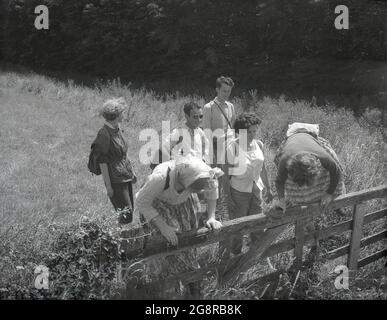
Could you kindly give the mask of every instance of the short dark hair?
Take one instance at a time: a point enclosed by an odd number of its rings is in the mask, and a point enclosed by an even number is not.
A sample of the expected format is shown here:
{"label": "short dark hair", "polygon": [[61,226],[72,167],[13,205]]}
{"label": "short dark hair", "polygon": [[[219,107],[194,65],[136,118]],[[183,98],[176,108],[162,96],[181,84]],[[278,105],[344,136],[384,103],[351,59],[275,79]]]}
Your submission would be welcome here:
{"label": "short dark hair", "polygon": [[189,102],[185,104],[184,103],[183,109],[185,114],[189,116],[190,116],[190,112],[195,108],[197,109],[201,109],[201,105],[200,107],[197,103],[190,101],[192,102]]}
{"label": "short dark hair", "polygon": [[222,84],[225,84],[231,87],[235,86],[233,81],[230,77],[220,76],[221,77],[217,78],[216,83],[216,88],[220,88]]}
{"label": "short dark hair", "polygon": [[314,155],[308,152],[302,152],[291,156],[287,162],[288,175],[291,180],[299,186],[301,187],[304,185],[310,185],[315,177],[317,176],[321,167],[321,164],[318,158]]}
{"label": "short dark hair", "polygon": [[247,129],[251,126],[253,125],[257,125],[261,124],[261,120],[255,113],[249,112],[245,112],[239,115],[238,115],[234,123],[234,127],[235,133],[239,133],[240,128],[241,129]]}

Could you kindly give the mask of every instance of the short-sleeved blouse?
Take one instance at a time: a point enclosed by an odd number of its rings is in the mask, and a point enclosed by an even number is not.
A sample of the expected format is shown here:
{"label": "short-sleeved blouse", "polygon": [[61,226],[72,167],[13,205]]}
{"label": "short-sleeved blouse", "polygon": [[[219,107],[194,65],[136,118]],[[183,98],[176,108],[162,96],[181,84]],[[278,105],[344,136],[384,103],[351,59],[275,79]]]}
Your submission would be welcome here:
{"label": "short-sleeved blouse", "polygon": [[112,183],[121,183],[131,181],[133,177],[133,170],[130,161],[127,157],[128,146],[122,134],[122,130],[119,128],[112,128],[105,124],[98,132],[94,148],[97,159],[97,163],[105,163],[108,165],[109,175]]}
{"label": "short-sleeved blouse", "polygon": [[[254,183],[255,183],[260,190],[263,190],[264,186],[261,178],[261,174],[263,166],[264,160],[264,156],[260,145],[263,146],[261,142],[257,140],[253,139],[250,145],[251,145],[252,149],[248,151],[245,151],[241,148],[239,148],[239,138],[231,141],[228,147],[228,161],[236,165],[235,169],[234,169],[236,173],[231,175],[230,185],[235,189],[241,192],[252,192]],[[239,154],[237,157],[236,153],[237,147],[239,150]],[[236,159],[238,161],[236,164]]]}

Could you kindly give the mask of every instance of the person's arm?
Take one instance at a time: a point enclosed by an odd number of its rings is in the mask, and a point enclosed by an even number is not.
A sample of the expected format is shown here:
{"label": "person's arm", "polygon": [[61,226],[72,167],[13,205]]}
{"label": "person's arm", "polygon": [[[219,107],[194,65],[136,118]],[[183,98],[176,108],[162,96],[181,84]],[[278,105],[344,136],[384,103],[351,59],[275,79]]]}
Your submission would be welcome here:
{"label": "person's arm", "polygon": [[209,229],[213,230],[217,230],[221,228],[222,225],[220,221],[216,220],[215,213],[217,200],[219,196],[218,185],[218,181],[216,181],[217,185],[216,188],[213,189],[209,191],[205,192],[205,196],[207,204],[207,218],[206,225]]}
{"label": "person's arm", "polygon": [[263,165],[261,173],[261,178],[264,185],[266,189],[266,197],[268,202],[270,202],[273,198],[271,191],[271,189],[270,182],[268,178],[268,175],[265,164],[264,162]]}
{"label": "person's arm", "polygon": [[239,140],[237,139],[230,142],[227,147],[226,154],[226,161],[225,161],[228,168],[228,172],[224,172],[227,174],[231,177],[233,175],[237,175],[241,174],[239,167],[240,164],[243,164],[243,158],[241,162],[241,153],[237,152],[237,151],[239,147]]}
{"label": "person's arm", "polygon": [[205,135],[210,144],[209,147],[209,160],[208,164],[212,164],[216,157],[215,153],[216,149],[214,149],[214,141],[212,129],[212,110],[211,103],[209,103],[204,106],[203,111],[203,128],[202,126]]}
{"label": "person's arm", "polygon": [[330,183],[326,192],[327,194],[332,195],[335,191],[339,181],[341,174],[341,173],[340,169],[336,163],[331,157],[327,155],[327,156],[323,157],[319,157],[320,162],[323,167],[329,172],[330,176]]}
{"label": "person's arm", "polygon": [[216,207],[217,200],[215,199],[207,199],[207,211],[208,217],[207,215],[207,220],[214,219],[215,219],[215,215]]}
{"label": "person's arm", "polygon": [[[269,182],[268,174],[266,169],[265,162],[263,162],[263,164],[260,177],[261,177],[263,183],[265,188],[266,188],[266,193],[267,201],[270,202],[273,198],[271,191],[270,180]],[[263,154],[263,142],[259,140],[257,140],[257,142]]]}
{"label": "person's arm", "polygon": [[95,150],[96,158],[97,162],[100,167],[105,187],[107,191],[107,195],[111,198],[114,193],[111,184],[108,167],[109,159],[109,155],[110,137],[108,133],[102,128],[98,133],[97,138],[95,142]]}
{"label": "person's arm", "polygon": [[230,182],[235,165],[235,150],[238,144],[234,141],[228,145],[227,149],[225,162],[224,169],[224,174],[225,175],[220,178],[223,179],[223,187],[227,198],[231,199]]}
{"label": "person's arm", "polygon": [[288,175],[288,172],[286,166],[286,160],[285,158],[281,158],[279,164],[276,177],[275,182],[277,193],[279,200],[280,205],[284,210],[285,208],[285,202],[284,195],[285,183],[287,179]]}
{"label": "person's arm", "polygon": [[109,174],[108,167],[107,163],[100,163],[99,165],[100,167],[103,179],[107,192],[107,194],[110,198],[113,197],[114,193],[113,188],[112,190],[111,182]]}
{"label": "person's arm", "polygon": [[326,192],[321,199],[321,206],[324,208],[330,203],[333,201],[333,195],[337,187],[338,183],[340,179],[341,172],[340,169],[336,163],[331,157],[327,155],[327,156],[319,158],[321,164],[325,169],[329,171],[330,177],[330,183]]}
{"label": "person's arm", "polygon": [[219,183],[218,178],[222,177],[224,173],[220,168],[214,168],[210,170],[211,177],[209,181],[209,189],[204,192],[204,196],[207,202],[207,220],[205,224],[209,229],[216,230],[220,229],[222,225],[220,221],[217,221],[215,216],[216,204],[217,200],[219,197]]}
{"label": "person's arm", "polygon": [[148,179],[144,185],[137,194],[135,202],[135,206],[138,211],[142,214],[147,221],[151,221],[160,231],[163,236],[167,239],[167,241],[174,245],[177,245],[177,238],[176,234],[177,230],[173,227],[169,226],[166,222],[152,205],[154,199],[163,192],[166,176],[159,174],[152,174]]}

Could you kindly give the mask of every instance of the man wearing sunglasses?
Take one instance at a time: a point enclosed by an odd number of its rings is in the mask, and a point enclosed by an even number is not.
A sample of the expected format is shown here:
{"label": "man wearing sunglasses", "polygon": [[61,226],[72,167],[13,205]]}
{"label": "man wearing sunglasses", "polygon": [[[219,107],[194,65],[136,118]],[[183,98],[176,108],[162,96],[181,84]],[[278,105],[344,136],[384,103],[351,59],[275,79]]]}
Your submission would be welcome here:
{"label": "man wearing sunglasses", "polygon": [[[209,160],[209,143],[201,127],[203,118],[203,111],[201,106],[194,102],[188,102],[183,107],[186,121],[184,125],[174,129],[169,137],[163,142],[162,151],[164,155],[163,160],[175,159],[180,156],[185,156],[189,154],[201,159],[207,163]],[[167,146],[169,141],[169,147]]]}

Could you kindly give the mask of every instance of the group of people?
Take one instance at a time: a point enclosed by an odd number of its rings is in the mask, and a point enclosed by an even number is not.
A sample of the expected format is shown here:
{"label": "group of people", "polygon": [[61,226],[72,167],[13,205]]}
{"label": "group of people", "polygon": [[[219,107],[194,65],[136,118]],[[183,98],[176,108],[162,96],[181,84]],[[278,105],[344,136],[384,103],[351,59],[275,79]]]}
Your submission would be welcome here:
{"label": "group of people", "polygon": [[[132,196],[132,183],[136,183],[137,178],[127,156],[128,146],[119,127],[126,105],[123,99],[111,99],[105,102],[101,113],[105,120],[105,125],[99,131],[93,146],[101,171],[108,195],[115,209],[120,211],[120,222],[125,223],[132,222],[133,214],[138,214],[152,229],[154,234],[161,234],[171,245],[178,245],[178,233],[198,228],[198,214],[202,202],[206,202],[207,214],[204,224],[211,230],[218,230],[223,226],[215,215],[218,200],[221,193],[227,198],[229,219],[262,213],[262,202],[263,194],[269,204],[273,199],[270,180],[266,168],[263,142],[257,137],[261,120],[254,112],[244,112],[237,115],[234,106],[228,100],[235,83],[231,78],[221,76],[216,81],[216,97],[202,107],[194,102],[186,103],[183,107],[186,124],[173,130],[167,140],[162,142],[160,150],[155,156],[151,167],[152,171],[136,195]],[[339,194],[343,192],[343,176],[341,167],[337,156],[327,141],[320,137],[318,125],[299,123],[290,124],[286,136],[276,155],[277,174],[274,183],[278,198],[273,204],[285,211],[287,207],[321,201],[321,205],[325,207]],[[183,253],[160,259],[152,267],[160,277],[198,267],[194,249]],[[230,256],[242,253],[242,237],[233,237],[225,242]],[[260,234],[256,232],[250,235],[252,241],[259,241]],[[198,291],[197,284],[189,284],[189,288],[193,293]],[[210,135],[216,131],[223,134]]]}

